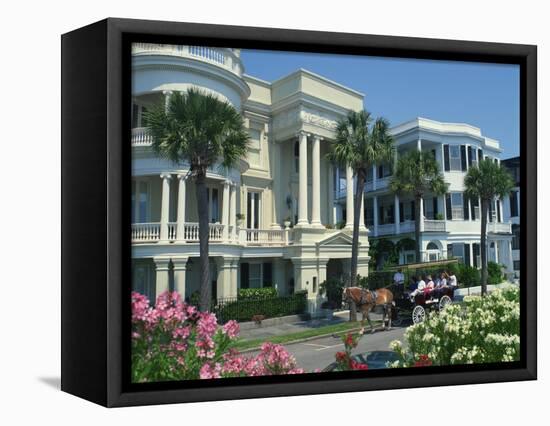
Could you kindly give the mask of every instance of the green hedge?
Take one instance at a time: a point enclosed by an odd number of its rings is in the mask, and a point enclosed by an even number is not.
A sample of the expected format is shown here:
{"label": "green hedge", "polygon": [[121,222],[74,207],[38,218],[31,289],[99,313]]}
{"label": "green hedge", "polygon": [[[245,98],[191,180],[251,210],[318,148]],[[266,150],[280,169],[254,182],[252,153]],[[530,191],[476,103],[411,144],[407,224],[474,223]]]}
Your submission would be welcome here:
{"label": "green hedge", "polygon": [[272,287],[264,287],[262,288],[243,288],[238,290],[237,298],[241,300],[254,299],[264,299],[273,298],[278,296],[277,290]]}
{"label": "green hedge", "polygon": [[307,307],[307,291],[302,292],[296,292],[294,295],[278,297],[249,299],[238,298],[230,301],[220,301],[212,310],[216,315],[219,321],[224,323],[230,320],[243,321],[251,321],[252,317],[260,315],[266,318],[271,318],[304,313]]}

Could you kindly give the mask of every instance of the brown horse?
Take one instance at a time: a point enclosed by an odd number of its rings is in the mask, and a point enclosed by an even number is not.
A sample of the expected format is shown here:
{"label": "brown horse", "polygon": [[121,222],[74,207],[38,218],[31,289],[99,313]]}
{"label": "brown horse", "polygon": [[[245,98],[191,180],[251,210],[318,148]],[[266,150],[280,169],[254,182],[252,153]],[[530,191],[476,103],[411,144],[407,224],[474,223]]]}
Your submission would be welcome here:
{"label": "brown horse", "polygon": [[393,306],[393,296],[392,292],[385,288],[374,290],[370,290],[359,287],[349,287],[344,289],[343,296],[343,301],[350,304],[350,309],[353,309],[353,304],[349,302],[354,302],[356,308],[362,312],[362,323],[366,318],[371,328],[371,333],[375,331],[369,316],[369,312],[377,306],[382,306],[383,310],[383,322],[384,330],[386,330],[386,316],[388,316],[388,329],[391,329],[391,310]]}

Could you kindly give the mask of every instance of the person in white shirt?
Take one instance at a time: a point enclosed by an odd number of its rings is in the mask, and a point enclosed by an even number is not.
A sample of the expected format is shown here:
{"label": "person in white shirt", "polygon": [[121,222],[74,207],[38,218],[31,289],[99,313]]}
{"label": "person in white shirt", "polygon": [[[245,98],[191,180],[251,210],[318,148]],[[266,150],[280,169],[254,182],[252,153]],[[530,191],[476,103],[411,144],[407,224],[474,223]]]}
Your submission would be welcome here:
{"label": "person in white shirt", "polygon": [[395,286],[399,293],[404,291],[404,282],[405,278],[401,268],[399,268],[395,273],[393,276],[393,281]]}
{"label": "person in white shirt", "polygon": [[448,281],[447,282],[450,287],[454,289],[455,288],[459,285],[458,284],[456,276],[454,273],[451,272],[447,274],[449,277]]}
{"label": "person in white shirt", "polygon": [[418,282],[417,287],[410,295],[411,301],[414,301],[415,296],[420,293],[423,292],[426,287],[426,283],[421,277],[420,280]]}

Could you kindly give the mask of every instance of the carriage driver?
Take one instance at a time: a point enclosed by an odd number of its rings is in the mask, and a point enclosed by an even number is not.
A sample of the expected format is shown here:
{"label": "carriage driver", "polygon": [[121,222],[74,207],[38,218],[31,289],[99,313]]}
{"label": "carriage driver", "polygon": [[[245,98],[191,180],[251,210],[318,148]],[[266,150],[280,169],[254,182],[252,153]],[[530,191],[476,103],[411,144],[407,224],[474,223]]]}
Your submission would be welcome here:
{"label": "carriage driver", "polygon": [[402,268],[398,268],[394,275],[393,276],[393,282],[398,292],[402,293],[404,290],[404,282],[405,278],[403,273],[402,272]]}

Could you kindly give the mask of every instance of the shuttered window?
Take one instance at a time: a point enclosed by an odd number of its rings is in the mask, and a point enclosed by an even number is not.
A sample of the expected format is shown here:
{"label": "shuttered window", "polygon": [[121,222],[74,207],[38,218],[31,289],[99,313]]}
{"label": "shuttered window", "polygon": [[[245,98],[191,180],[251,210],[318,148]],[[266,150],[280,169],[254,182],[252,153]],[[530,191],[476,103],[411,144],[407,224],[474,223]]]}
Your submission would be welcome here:
{"label": "shuttered window", "polygon": [[466,153],[466,146],[462,145],[460,146],[461,164],[461,169],[462,171],[466,171],[467,170]]}
{"label": "shuttered window", "polygon": [[464,262],[467,266],[471,266],[470,248],[470,244],[466,243],[465,245],[464,243]]}
{"label": "shuttered window", "polygon": [[447,221],[448,220],[452,220],[452,207],[450,194],[446,194],[445,197],[446,216]]}
{"label": "shuttered window", "polygon": [[444,145],[444,167],[445,171],[450,171],[450,158],[449,145]]}

